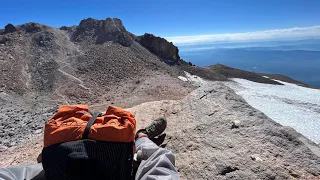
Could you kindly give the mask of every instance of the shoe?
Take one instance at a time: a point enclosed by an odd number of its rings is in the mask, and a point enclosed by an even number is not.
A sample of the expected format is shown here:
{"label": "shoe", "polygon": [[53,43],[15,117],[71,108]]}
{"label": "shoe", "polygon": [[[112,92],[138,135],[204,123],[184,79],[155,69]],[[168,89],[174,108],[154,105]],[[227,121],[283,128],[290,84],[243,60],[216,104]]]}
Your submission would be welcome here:
{"label": "shoe", "polygon": [[157,136],[161,134],[166,129],[167,125],[167,121],[165,117],[161,117],[156,119],[151,123],[151,124],[144,129],[140,129],[136,134],[136,140],[138,137],[139,133],[144,133],[148,135],[149,139],[152,139]]}

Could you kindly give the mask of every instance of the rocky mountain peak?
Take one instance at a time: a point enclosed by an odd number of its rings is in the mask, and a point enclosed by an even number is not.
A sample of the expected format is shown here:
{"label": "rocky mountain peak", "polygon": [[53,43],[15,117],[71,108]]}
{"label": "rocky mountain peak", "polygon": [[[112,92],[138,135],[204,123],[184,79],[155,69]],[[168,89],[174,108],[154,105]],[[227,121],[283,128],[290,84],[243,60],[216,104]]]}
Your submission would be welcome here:
{"label": "rocky mountain peak", "polygon": [[171,43],[173,42],[168,42],[166,39],[147,33],[141,36],[137,36],[127,31],[121,20],[117,18],[109,18],[109,17],[104,20],[100,20],[89,18],[82,20],[78,26],[74,27],[61,27],[60,30],[65,30],[69,32],[73,32],[71,36],[71,40],[75,42],[81,43],[102,44],[109,41],[120,44],[123,46],[127,47],[131,46],[134,41],[138,42],[142,46],[157,56],[164,59],[177,61],[180,60],[178,48]]}
{"label": "rocky mountain peak", "polygon": [[15,31],[17,31],[16,27],[13,25],[9,23],[9,25],[8,23],[5,27],[5,31],[3,32],[7,33],[11,33]]}
{"label": "rocky mountain peak", "polygon": [[116,18],[108,18],[105,20],[97,20],[92,18],[89,18],[82,20],[79,25],[76,29],[71,38],[73,41],[80,42],[86,41],[87,42],[91,42],[95,44],[101,44],[108,41],[112,41],[120,44],[127,47],[131,45],[133,41],[131,37],[123,25],[121,20]]}
{"label": "rocky mountain peak", "polygon": [[175,46],[174,46],[172,42],[168,42],[166,39],[159,37],[153,35],[153,34],[146,33],[143,35],[138,37],[136,40],[138,42],[143,46],[156,55],[160,57],[168,60],[172,60],[176,61],[180,60],[179,51],[177,47]]}

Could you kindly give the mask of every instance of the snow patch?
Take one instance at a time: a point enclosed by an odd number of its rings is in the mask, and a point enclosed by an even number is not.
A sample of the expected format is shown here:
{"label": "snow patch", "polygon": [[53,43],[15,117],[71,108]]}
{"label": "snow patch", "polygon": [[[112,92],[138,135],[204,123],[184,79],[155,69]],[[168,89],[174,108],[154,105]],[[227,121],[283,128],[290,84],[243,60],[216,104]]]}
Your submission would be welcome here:
{"label": "snow patch", "polygon": [[234,90],[237,94],[242,96],[250,105],[266,114],[269,117],[284,126],[290,126],[308,138],[316,143],[320,143],[320,90],[303,87],[290,83],[279,81],[277,81],[285,85],[276,85],[257,83],[243,79],[233,78],[233,82],[226,82],[225,84]]}
{"label": "snow patch", "polygon": [[185,71],[184,72],[186,76],[187,77],[182,76],[178,76],[179,79],[183,81],[187,82],[187,81],[197,86],[202,86],[208,83],[200,77],[195,75],[193,75]]}
{"label": "snow patch", "polygon": [[268,79],[270,78],[267,76],[261,76]]}
{"label": "snow patch", "polygon": [[183,76],[178,76],[179,79],[186,82],[187,81],[189,80],[185,77]]}

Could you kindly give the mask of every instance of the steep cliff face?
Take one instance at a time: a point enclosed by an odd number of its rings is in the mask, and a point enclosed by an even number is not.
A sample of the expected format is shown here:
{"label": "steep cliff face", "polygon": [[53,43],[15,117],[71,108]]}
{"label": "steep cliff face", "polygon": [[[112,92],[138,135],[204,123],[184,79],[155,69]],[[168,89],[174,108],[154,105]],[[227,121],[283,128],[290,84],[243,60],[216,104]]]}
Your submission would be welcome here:
{"label": "steep cliff face", "polygon": [[83,41],[90,42],[96,44],[102,44],[108,41],[110,41],[121,44],[122,45],[128,47],[133,43],[133,40],[123,25],[121,20],[116,18],[108,18],[105,20],[98,20],[90,18],[81,21],[79,25],[76,29],[71,38],[72,41],[81,42],[85,42]]}
{"label": "steep cliff face", "polygon": [[[112,41],[112,42],[121,44],[121,45],[126,47],[130,47],[134,41],[134,40],[151,52],[157,56],[164,59],[168,60],[172,60],[176,61],[180,59],[179,55],[179,51],[177,47],[163,38],[152,35],[147,33],[141,36],[137,36],[127,31],[123,24],[121,20],[116,18],[108,18],[105,20],[98,20],[90,18],[81,21],[78,27],[76,27],[74,32],[72,33],[71,40],[75,42],[82,42],[96,44],[101,44]],[[60,28],[63,30],[71,31],[70,28],[64,27]]]}
{"label": "steep cliff face", "polygon": [[168,42],[166,39],[159,37],[157,37],[151,34],[146,33],[144,35],[137,37],[136,41],[140,43],[142,46],[146,48],[150,51],[156,55],[160,57],[168,60],[172,60],[176,61],[180,60],[178,47],[174,46],[172,42]]}

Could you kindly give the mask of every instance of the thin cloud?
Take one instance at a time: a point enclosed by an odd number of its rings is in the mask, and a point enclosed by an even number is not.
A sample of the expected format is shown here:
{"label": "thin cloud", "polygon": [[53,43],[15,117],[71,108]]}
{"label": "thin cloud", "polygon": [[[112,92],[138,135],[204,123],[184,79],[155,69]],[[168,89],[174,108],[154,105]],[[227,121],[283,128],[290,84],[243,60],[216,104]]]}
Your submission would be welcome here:
{"label": "thin cloud", "polygon": [[286,29],[278,29],[262,31],[249,32],[245,33],[236,33],[216,34],[206,35],[184,36],[166,37],[167,40],[172,42],[177,45],[189,45],[198,44],[221,43],[245,42],[263,41],[272,40],[296,40],[316,37],[320,37],[320,26],[313,26],[311,27],[298,27]]}

